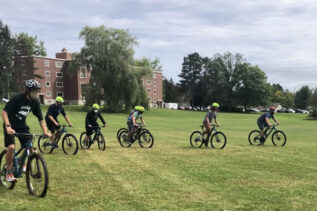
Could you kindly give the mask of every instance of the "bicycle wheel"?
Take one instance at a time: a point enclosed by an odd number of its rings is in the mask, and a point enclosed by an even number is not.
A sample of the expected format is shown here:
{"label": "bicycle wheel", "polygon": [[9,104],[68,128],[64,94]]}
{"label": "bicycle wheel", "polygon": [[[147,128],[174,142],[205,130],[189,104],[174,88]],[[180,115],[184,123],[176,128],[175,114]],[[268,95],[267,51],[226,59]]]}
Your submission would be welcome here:
{"label": "bicycle wheel", "polygon": [[210,140],[211,146],[213,148],[219,149],[223,149],[226,145],[227,141],[225,134],[221,132],[217,132],[213,134]]}
{"label": "bicycle wheel", "polygon": [[48,188],[48,184],[49,180],[47,167],[46,163],[40,154],[34,153],[32,153],[29,157],[28,159],[26,173],[26,182],[28,190],[30,194],[31,195],[39,197],[43,197],[46,195]]}
{"label": "bicycle wheel", "polygon": [[78,149],[78,142],[75,136],[71,134],[68,134],[64,136],[62,143],[62,148],[65,154],[75,155],[77,153]]}
{"label": "bicycle wheel", "polygon": [[120,144],[121,147],[130,147],[131,145],[131,143],[128,136],[128,131],[122,131],[119,136],[119,140],[118,140]]}
{"label": "bicycle wheel", "polygon": [[98,144],[98,148],[103,151],[105,150],[106,146],[106,142],[103,135],[100,133],[97,138]]}
{"label": "bicycle wheel", "polygon": [[120,133],[123,131],[128,131],[128,129],[124,128],[120,128],[117,132],[117,139],[119,140]]}
{"label": "bicycle wheel", "polygon": [[276,146],[284,146],[286,143],[286,137],[285,133],[279,130],[275,131],[272,135],[272,143]]}
{"label": "bicycle wheel", "polygon": [[249,140],[250,145],[260,145],[260,131],[258,130],[254,130],[250,132],[248,138],[248,142]]}
{"label": "bicycle wheel", "polygon": [[199,131],[195,131],[191,134],[190,139],[190,143],[192,147],[197,148],[195,147],[200,147],[202,146],[204,142],[203,140],[203,136],[201,132]]}
{"label": "bicycle wheel", "polygon": [[6,179],[7,168],[6,163],[6,150],[3,150],[0,155],[0,185],[5,188],[9,189],[13,189],[15,185],[15,182],[8,182]]}
{"label": "bicycle wheel", "polygon": [[40,152],[45,154],[50,153],[52,152],[54,148],[52,147],[51,140],[49,137],[44,137],[40,136],[38,140],[38,147],[40,151]]}
{"label": "bicycle wheel", "polygon": [[152,135],[149,131],[145,131],[141,132],[141,133],[138,138],[139,144],[142,148],[150,148],[152,147],[154,143],[154,139]]}
{"label": "bicycle wheel", "polygon": [[90,147],[90,143],[89,138],[87,142],[86,140],[85,142],[86,132],[82,132],[84,133],[81,133],[80,138],[80,145],[82,149],[89,149]]}

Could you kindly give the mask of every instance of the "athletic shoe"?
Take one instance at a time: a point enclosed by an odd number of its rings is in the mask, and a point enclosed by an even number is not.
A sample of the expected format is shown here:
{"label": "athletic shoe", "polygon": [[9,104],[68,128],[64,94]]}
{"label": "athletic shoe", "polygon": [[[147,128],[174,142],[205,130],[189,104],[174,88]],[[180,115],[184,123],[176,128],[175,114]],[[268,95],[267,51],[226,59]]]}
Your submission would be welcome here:
{"label": "athletic shoe", "polygon": [[24,164],[23,167],[23,171],[25,174],[26,170],[26,164]]}
{"label": "athletic shoe", "polygon": [[6,180],[9,182],[17,182],[17,180],[12,173],[7,173],[6,176]]}

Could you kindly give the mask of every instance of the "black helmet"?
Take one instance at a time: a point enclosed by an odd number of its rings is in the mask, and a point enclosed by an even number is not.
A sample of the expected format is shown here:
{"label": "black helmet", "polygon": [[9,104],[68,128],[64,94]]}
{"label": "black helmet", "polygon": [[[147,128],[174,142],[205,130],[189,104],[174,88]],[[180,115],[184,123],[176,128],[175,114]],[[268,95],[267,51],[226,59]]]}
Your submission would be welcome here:
{"label": "black helmet", "polygon": [[41,89],[41,84],[37,81],[33,79],[29,79],[31,80],[27,80],[25,84],[26,85],[26,89],[31,89],[29,90],[36,89]]}

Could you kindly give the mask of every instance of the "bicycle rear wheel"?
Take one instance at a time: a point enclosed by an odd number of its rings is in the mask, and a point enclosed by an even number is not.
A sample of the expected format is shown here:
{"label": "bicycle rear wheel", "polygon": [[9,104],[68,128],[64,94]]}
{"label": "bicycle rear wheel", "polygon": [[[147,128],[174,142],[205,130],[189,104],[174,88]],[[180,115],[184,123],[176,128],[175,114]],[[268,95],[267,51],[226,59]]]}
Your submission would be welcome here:
{"label": "bicycle rear wheel", "polygon": [[199,131],[195,131],[191,134],[190,139],[190,143],[192,147],[197,148],[195,147],[200,147],[202,146],[204,142],[202,133]]}
{"label": "bicycle rear wheel", "polygon": [[103,151],[105,150],[106,146],[106,142],[103,135],[100,133],[97,137],[98,144],[98,148]]}
{"label": "bicycle rear wheel", "polygon": [[124,128],[120,128],[117,132],[117,138],[119,142],[120,134],[120,133],[124,131],[128,131],[128,129]]}
{"label": "bicycle rear wheel", "polygon": [[285,133],[279,130],[275,131],[272,135],[272,143],[276,146],[284,146],[286,143],[286,137]]}
{"label": "bicycle rear wheel", "polygon": [[6,179],[7,170],[6,161],[6,151],[8,150],[3,150],[0,155],[0,185],[5,188],[8,189],[13,189],[15,185],[15,182],[8,182]]}
{"label": "bicycle rear wheel", "polygon": [[38,147],[40,151],[40,152],[45,154],[50,153],[52,152],[54,148],[52,146],[51,139],[48,137],[44,137],[40,136],[38,140]]}
{"label": "bicycle rear wheel", "polygon": [[78,149],[78,142],[75,136],[71,134],[68,134],[64,136],[62,143],[62,148],[65,154],[75,155],[77,153]]}
{"label": "bicycle rear wheel", "polygon": [[211,146],[213,148],[219,149],[223,149],[226,145],[227,142],[225,134],[221,132],[217,132],[213,134],[210,140]]}
{"label": "bicycle rear wheel", "polygon": [[128,131],[122,131],[119,136],[119,142],[121,147],[130,147],[131,145],[131,143],[129,139]]}
{"label": "bicycle rear wheel", "polygon": [[43,197],[46,195],[48,188],[48,184],[49,180],[47,167],[45,162],[41,155],[36,153],[32,153],[29,157],[28,159],[26,173],[26,182],[29,193],[31,195],[39,197]]}
{"label": "bicycle rear wheel", "polygon": [[250,145],[259,145],[261,144],[260,139],[260,131],[258,130],[254,130],[250,132],[248,138],[248,142],[249,140]]}
{"label": "bicycle rear wheel", "polygon": [[81,132],[80,139],[80,145],[82,149],[89,149],[90,147],[90,142],[89,137],[87,141],[85,141],[86,133],[87,132],[83,132],[82,134]]}
{"label": "bicycle rear wheel", "polygon": [[138,138],[139,142],[139,145],[143,148],[150,148],[152,147],[154,143],[154,139],[151,133],[147,130],[146,130],[142,132],[141,133]]}

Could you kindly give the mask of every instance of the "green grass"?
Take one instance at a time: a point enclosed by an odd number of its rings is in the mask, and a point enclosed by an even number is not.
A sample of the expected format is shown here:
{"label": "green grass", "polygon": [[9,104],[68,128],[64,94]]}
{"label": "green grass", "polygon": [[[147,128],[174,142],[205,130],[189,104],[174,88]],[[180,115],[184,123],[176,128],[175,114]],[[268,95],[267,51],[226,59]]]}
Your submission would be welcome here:
{"label": "green grass", "polygon": [[[131,148],[121,148],[116,139],[116,133],[119,128],[126,126],[127,114],[102,114],[110,126],[102,130],[107,142],[107,151],[99,151],[95,144],[90,150],[80,150],[76,156],[65,156],[60,148],[44,157],[48,165],[50,182],[47,196],[42,199],[36,198],[29,195],[25,183],[25,177],[20,178],[14,190],[6,190],[0,187],[0,210],[132,210],[317,210],[317,132],[316,128],[317,122],[305,120],[305,115],[297,114],[277,114],[276,118],[282,123],[278,128],[285,132],[288,139],[285,147],[276,147],[269,141],[262,147],[250,146],[247,140],[248,133],[257,127],[256,122],[259,114],[244,114],[218,113],[218,120],[221,125],[220,130],[227,135],[228,143],[224,150],[215,150],[208,148],[194,149],[190,147],[189,138],[191,132],[199,128],[205,113],[199,112],[164,110],[154,110],[145,113],[145,120],[156,140],[152,149],[141,149],[136,142]],[[66,106],[66,111],[75,127],[68,130],[78,137],[84,128],[85,113],[75,106]],[[34,133],[40,133],[40,127],[31,113],[28,118],[28,123]],[[1,126],[0,133],[0,150],[3,150],[3,134]],[[43,106],[43,114],[47,108]]]}

